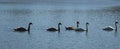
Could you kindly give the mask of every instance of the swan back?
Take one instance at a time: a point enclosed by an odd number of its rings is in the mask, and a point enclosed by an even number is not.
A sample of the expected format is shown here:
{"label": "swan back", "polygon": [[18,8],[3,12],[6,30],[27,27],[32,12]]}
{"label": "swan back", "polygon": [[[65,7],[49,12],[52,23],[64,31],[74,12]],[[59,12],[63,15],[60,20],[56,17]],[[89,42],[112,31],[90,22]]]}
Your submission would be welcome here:
{"label": "swan back", "polygon": [[65,27],[67,31],[68,30],[74,30],[74,28],[72,27]]}
{"label": "swan back", "polygon": [[74,30],[78,32],[87,31],[81,28],[77,28],[77,29]]}
{"label": "swan back", "polygon": [[115,30],[113,29],[116,29],[111,26],[106,26],[108,27],[103,28],[103,30],[110,31]]}
{"label": "swan back", "polygon": [[22,27],[18,28],[13,30],[16,31],[23,32],[28,30]]}
{"label": "swan back", "polygon": [[51,28],[47,29],[47,31],[56,31],[58,30],[54,28]]}

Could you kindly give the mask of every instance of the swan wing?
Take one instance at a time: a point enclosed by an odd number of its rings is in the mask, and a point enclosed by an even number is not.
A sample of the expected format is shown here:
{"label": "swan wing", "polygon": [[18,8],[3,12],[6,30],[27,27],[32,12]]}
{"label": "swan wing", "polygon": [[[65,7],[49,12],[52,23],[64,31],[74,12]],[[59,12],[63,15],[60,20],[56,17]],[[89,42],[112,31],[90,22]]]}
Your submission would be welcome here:
{"label": "swan wing", "polygon": [[102,29],[105,30],[107,31],[107,30],[111,31],[115,29],[115,28],[111,26],[107,26]]}
{"label": "swan wing", "polygon": [[20,27],[13,30],[16,31],[23,32],[28,30],[22,27]]}
{"label": "swan wing", "polygon": [[102,29],[108,28],[115,29],[115,28],[111,26],[107,26]]}
{"label": "swan wing", "polygon": [[109,28],[116,29],[114,27],[110,26],[107,27]]}
{"label": "swan wing", "polygon": [[84,29],[80,28],[76,29],[74,30],[76,31],[86,31]]}
{"label": "swan wing", "polygon": [[65,27],[67,31],[68,30],[74,30],[74,28],[72,27]]}
{"label": "swan wing", "polygon": [[58,30],[54,28],[51,28],[47,29],[47,31],[56,31]]}

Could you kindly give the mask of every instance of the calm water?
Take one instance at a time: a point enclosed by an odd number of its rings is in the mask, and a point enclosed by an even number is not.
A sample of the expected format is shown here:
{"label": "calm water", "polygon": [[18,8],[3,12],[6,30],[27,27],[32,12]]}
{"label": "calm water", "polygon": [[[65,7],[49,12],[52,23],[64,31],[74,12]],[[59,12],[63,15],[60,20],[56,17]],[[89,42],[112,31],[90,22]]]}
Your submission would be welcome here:
{"label": "calm water", "polygon": [[[0,49],[120,49],[120,29],[119,31],[120,27],[119,25],[120,23],[120,7],[112,7],[112,6],[104,8],[98,8],[94,9],[90,8],[89,7],[84,9],[84,7],[82,8],[78,7],[76,8],[73,6],[65,7],[67,6],[51,6],[33,5],[5,5],[1,4],[0,11],[0,24]],[[89,29],[88,33],[84,32],[67,31],[65,30],[65,26],[71,26],[76,27],[76,21],[78,21],[80,22],[80,26],[81,28],[85,28],[85,23],[87,22],[91,23],[89,25]],[[31,27],[31,33],[29,34],[26,32],[22,33],[18,32],[14,32],[14,30],[12,29],[22,26],[26,28],[29,22],[32,22],[33,24]],[[102,28],[109,25],[114,27],[114,23],[116,19],[118,20],[119,24],[118,25],[118,32],[112,31],[111,32],[103,31]],[[49,32],[45,30],[50,27],[54,27],[57,28],[57,25],[60,21],[62,24],[61,28],[61,32],[60,33],[56,32]]]}

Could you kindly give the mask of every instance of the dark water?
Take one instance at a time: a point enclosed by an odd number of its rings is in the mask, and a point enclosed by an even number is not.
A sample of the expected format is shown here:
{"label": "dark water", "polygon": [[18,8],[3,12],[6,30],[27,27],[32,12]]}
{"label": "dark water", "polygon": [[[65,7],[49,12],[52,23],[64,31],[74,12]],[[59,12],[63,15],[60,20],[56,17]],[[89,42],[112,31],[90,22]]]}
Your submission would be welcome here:
{"label": "dark water", "polygon": [[[120,32],[120,25],[119,27],[120,22],[118,25],[118,30],[117,32],[113,31],[109,32],[105,31],[102,30],[102,28],[109,25],[114,27],[114,23],[116,19],[119,23],[120,21],[120,7],[107,7],[94,9],[90,8],[85,9],[83,8],[76,8],[72,6],[72,7],[53,6],[49,6],[31,5],[3,5],[5,6],[1,6],[0,11],[0,45],[0,49],[120,49]],[[67,31],[65,30],[65,26],[71,26],[76,27],[76,21],[79,21],[80,23],[80,27],[85,29],[85,23],[88,22],[90,23],[88,27],[89,27],[89,29],[88,33],[84,32]],[[31,27],[31,32],[29,35],[28,32],[21,33],[19,32],[14,32],[14,30],[12,29],[22,26],[26,28],[29,22],[32,22],[33,24]],[[62,24],[61,28],[61,32],[60,33],[56,32],[49,32],[45,30],[50,27],[54,27],[57,28],[57,25],[60,21]]]}

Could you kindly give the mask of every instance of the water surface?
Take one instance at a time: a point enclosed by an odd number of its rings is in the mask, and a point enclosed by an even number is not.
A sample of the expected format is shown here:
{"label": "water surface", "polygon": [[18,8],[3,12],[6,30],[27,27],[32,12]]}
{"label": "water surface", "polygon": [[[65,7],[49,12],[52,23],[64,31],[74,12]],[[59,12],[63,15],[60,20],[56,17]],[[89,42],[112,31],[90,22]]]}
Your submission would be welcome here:
{"label": "water surface", "polygon": [[[16,4],[18,5],[12,4],[1,4],[0,11],[0,23],[1,21],[0,28],[0,49],[120,49],[120,32],[120,27],[118,23],[118,31],[117,32],[113,31],[109,32],[105,31],[102,30],[102,28],[109,25],[115,27],[114,25],[114,21],[115,23],[116,19],[119,23],[120,17],[120,7],[118,6],[105,6],[107,7],[102,6],[99,8],[98,9],[96,5],[95,8],[87,7],[86,6],[82,8],[78,7],[77,8],[73,6],[51,6],[53,5],[46,6],[48,5],[43,6],[38,4],[28,5],[24,5]],[[89,29],[88,33],[84,32],[67,31],[65,30],[65,26],[71,26],[76,27],[76,21],[79,21],[80,23],[80,28],[84,28],[85,30],[85,23],[87,22],[91,23],[89,25]],[[22,33],[18,32],[14,32],[14,30],[12,29],[22,26],[26,28],[27,28],[29,22],[32,22],[33,24],[31,27],[31,32],[29,35],[28,32],[24,32]],[[60,33],[56,32],[49,32],[45,30],[50,27],[54,27],[57,28],[57,25],[60,21],[62,24],[61,28],[61,32]]]}

